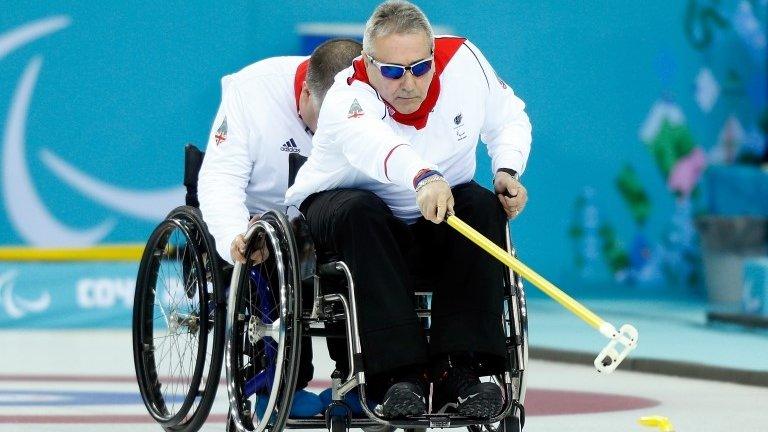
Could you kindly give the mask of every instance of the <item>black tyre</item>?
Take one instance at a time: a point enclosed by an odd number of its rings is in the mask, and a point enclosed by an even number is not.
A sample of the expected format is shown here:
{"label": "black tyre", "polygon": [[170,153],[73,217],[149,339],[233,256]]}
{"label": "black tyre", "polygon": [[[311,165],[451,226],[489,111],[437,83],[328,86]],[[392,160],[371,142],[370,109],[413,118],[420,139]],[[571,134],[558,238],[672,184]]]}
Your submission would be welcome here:
{"label": "black tyre", "polygon": [[[502,319],[507,344],[506,374],[508,374],[512,382],[512,394],[505,393],[506,402],[514,404],[510,415],[499,422],[488,424],[471,425],[466,428],[471,432],[521,432],[524,425],[525,417],[523,405],[525,397],[527,379],[525,374],[528,360],[528,324],[526,299],[522,277],[518,274],[510,270],[505,273],[504,281],[505,291]],[[505,388],[503,375],[499,375],[490,378],[501,388]],[[507,251],[516,257],[516,254],[509,237],[507,237]]]}
{"label": "black tyre", "polygon": [[174,432],[193,432],[198,430],[207,418],[216,394],[221,373],[225,323],[225,295],[213,242],[197,209],[183,205],[171,211],[164,221],[159,224],[149,238],[139,266],[133,308],[133,346],[135,370],[142,399],[151,416],[167,430]]}
{"label": "black tyre", "polygon": [[349,429],[348,418],[343,416],[334,416],[329,419],[329,432],[347,432]]}
{"label": "black tyre", "polygon": [[482,425],[476,425],[468,426],[467,429],[471,432],[521,432],[523,423],[519,417],[511,415],[498,422],[498,423]]}

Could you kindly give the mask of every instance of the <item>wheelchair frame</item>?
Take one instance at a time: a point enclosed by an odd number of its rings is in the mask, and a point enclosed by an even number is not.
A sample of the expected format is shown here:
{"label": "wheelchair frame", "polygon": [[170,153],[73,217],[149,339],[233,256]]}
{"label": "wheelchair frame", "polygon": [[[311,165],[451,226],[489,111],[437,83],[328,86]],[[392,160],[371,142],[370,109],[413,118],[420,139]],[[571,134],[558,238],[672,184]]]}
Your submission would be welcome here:
{"label": "wheelchair frame", "polygon": [[[143,400],[153,418],[170,432],[194,432],[202,426],[211,408],[218,385],[200,387],[205,367],[197,365],[182,406],[176,413],[164,413],[163,401],[155,401],[161,386],[156,373],[147,372],[147,357],[153,355],[152,343],[144,340],[147,332],[146,299],[150,290],[154,301],[155,286],[149,286],[153,267],[166,246],[160,233],[171,225],[181,230],[195,256],[196,289],[201,300],[198,317],[208,316],[206,337],[212,337],[212,347],[206,383],[218,383],[222,361],[225,361],[231,420],[227,430],[281,430],[285,428],[326,428],[333,432],[345,431],[352,427],[417,430],[427,428],[466,427],[472,431],[520,431],[524,425],[525,371],[528,361],[527,309],[522,277],[510,270],[504,274],[505,302],[502,317],[506,339],[506,371],[493,379],[504,389],[504,404],[500,413],[489,419],[477,419],[445,414],[431,414],[405,419],[383,419],[366,405],[366,380],[358,327],[353,274],[344,262],[336,261],[318,264],[309,231],[301,215],[291,218],[277,211],[268,212],[247,231],[246,257],[257,247],[259,236],[267,237],[278,272],[280,314],[278,321],[251,319],[245,326],[245,316],[240,315],[240,297],[245,285],[251,283],[253,266],[237,264],[232,275],[228,302],[223,274],[227,269],[215,251],[213,240],[197,209],[197,176],[204,153],[189,144],[185,150],[185,182],[188,205],[173,210],[150,237],[140,265],[134,307],[134,359],[138,381]],[[332,404],[326,408],[324,418],[289,418],[295,386],[302,333],[308,336],[335,336],[317,325],[344,319],[350,369],[346,377],[332,375]],[[246,335],[253,347],[271,337],[278,350],[273,374],[263,378],[281,382],[271,387],[266,411],[270,418],[253,423],[253,415],[243,396],[245,382],[237,376],[238,356],[242,362],[243,348]],[[323,293],[323,278],[344,276],[350,296]],[[344,402],[344,395],[355,388],[359,388],[360,403],[367,418],[351,418],[351,410]],[[302,284],[307,284],[314,296],[311,308],[302,309]],[[424,307],[415,310],[420,318],[429,319],[430,311]],[[417,292],[423,305],[429,292]],[[507,228],[507,250],[514,254]],[[340,306],[341,313],[335,312],[334,304]]]}
{"label": "wheelchair frame", "polygon": [[[316,428],[325,427],[334,432],[346,430],[350,427],[370,427],[383,426],[391,428],[413,429],[455,427],[475,427],[497,423],[501,425],[492,430],[521,430],[524,417],[525,378],[524,373],[527,362],[527,314],[522,279],[510,270],[505,278],[505,305],[507,309],[504,314],[507,354],[507,370],[495,379],[503,387],[505,396],[502,411],[492,418],[480,420],[447,414],[431,414],[403,419],[384,419],[372,411],[366,403],[366,387],[365,372],[358,328],[354,281],[350,269],[341,261],[317,264],[311,239],[301,214],[290,221],[281,213],[269,211],[263,218],[250,228],[247,234],[246,257],[254,250],[256,233],[265,233],[275,252],[274,260],[294,260],[277,265],[285,269],[297,269],[292,278],[285,277],[280,280],[281,297],[289,298],[278,320],[288,320],[273,328],[284,329],[293,324],[295,330],[290,336],[295,341],[291,348],[296,349],[302,332],[310,336],[328,336],[327,332],[314,328],[312,324],[324,324],[331,320],[344,319],[350,368],[348,377],[334,376],[332,380],[333,403],[325,410],[325,418],[288,419],[293,388],[283,395],[289,400],[283,401],[282,410],[273,418],[273,409],[279,401],[275,401],[277,390],[273,386],[266,412],[271,416],[254,424],[244,414],[242,400],[230,394],[230,410],[237,430],[279,430],[283,428]],[[237,299],[242,286],[232,288],[228,306],[226,357],[231,360],[242,353],[234,352],[232,341],[243,337],[236,332]],[[346,280],[349,298],[341,294],[323,294],[322,279],[328,276],[343,276]],[[361,406],[367,418],[361,419],[349,417],[350,410],[343,401],[344,395],[358,387]],[[302,282],[312,284],[314,296],[312,309],[300,310],[300,287]],[[236,264],[232,281],[240,284],[243,280],[243,274],[251,265]],[[227,361],[227,374],[230,391],[235,390],[232,363]],[[332,303],[339,303],[343,312],[339,315],[333,313]],[[421,317],[429,317],[429,311],[416,310]],[[285,334],[272,333],[282,340]],[[512,251],[507,230],[508,248]],[[295,374],[295,370],[288,370],[287,375]],[[271,328],[266,324],[262,331],[267,331]],[[279,360],[276,367],[283,367]],[[334,414],[340,410],[346,414]],[[251,416],[250,409],[244,411]],[[289,286],[289,279],[295,285]]]}

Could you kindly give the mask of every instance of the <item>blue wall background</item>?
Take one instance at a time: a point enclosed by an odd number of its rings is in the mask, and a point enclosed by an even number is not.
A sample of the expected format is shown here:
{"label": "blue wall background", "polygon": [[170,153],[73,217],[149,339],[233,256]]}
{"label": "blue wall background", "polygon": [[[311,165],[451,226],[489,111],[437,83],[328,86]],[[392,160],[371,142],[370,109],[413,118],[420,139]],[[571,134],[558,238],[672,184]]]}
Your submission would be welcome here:
{"label": "blue wall background", "polygon": [[[650,0],[638,2],[440,1],[417,1],[435,25],[445,26],[477,43],[501,75],[526,102],[534,128],[533,152],[524,179],[531,198],[524,214],[511,225],[523,258],[531,266],[568,289],[618,280],[654,286],[679,284],[684,292],[697,292],[695,238],[678,248],[676,257],[694,269],[670,280],[661,262],[675,247],[661,248],[670,234],[691,232],[691,214],[706,211],[706,196],[699,190],[683,201],[668,189],[666,179],[649,148],[640,138],[640,129],[657,101],[664,100],[681,110],[694,145],[711,154],[729,117],[735,116],[745,131],[754,133],[741,141],[764,146],[765,91],[765,0],[675,1]],[[263,57],[300,53],[302,42],[296,25],[309,22],[336,23],[363,23],[378,2],[360,1],[341,6],[335,1],[215,3],[211,2],[139,2],[128,4],[77,1],[5,2],[0,17],[0,124],[4,149],[9,140],[10,114],[22,75],[37,61],[42,61],[27,113],[24,155],[36,192],[53,218],[71,229],[87,229],[105,221],[113,224],[101,243],[144,242],[157,219],[125,214],[77,190],[57,175],[43,156],[52,154],[83,173],[113,187],[140,192],[173,190],[181,185],[183,144],[191,141],[203,146],[218,104],[219,78]],[[10,219],[8,194],[4,192],[0,212],[0,245],[46,245],[44,241],[31,242]],[[42,19],[62,28],[3,52],[10,44],[8,37]],[[710,110],[703,109],[695,97],[702,90],[696,79],[706,67],[719,85],[719,94]],[[621,177],[645,192],[625,199],[615,184]],[[759,25],[751,40],[742,19],[747,7]],[[490,176],[485,158],[477,177],[488,184]],[[645,224],[638,224],[632,216],[638,207],[648,215]],[[605,255],[618,254],[619,267],[607,265]],[[614,237],[593,232],[608,222]],[[623,171],[628,163],[636,175]],[[0,149],[0,159],[9,155]]]}

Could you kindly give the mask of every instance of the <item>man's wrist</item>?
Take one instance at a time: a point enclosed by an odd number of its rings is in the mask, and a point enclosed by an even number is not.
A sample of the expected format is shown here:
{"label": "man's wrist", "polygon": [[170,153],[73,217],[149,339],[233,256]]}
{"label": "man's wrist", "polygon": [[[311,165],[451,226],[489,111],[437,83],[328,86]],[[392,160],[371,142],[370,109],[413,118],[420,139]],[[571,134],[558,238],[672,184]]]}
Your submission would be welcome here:
{"label": "man's wrist", "polygon": [[439,171],[428,169],[421,169],[414,178],[413,183],[414,189],[418,189],[418,185],[424,180],[432,176],[437,175],[442,177],[442,175]]}
{"label": "man's wrist", "polygon": [[509,168],[499,168],[496,173],[499,174],[497,173],[503,172],[508,174],[514,178],[514,179],[519,180],[519,174],[516,170]]}
{"label": "man's wrist", "polygon": [[437,171],[433,171],[433,173],[425,177],[416,185],[415,190],[417,194],[422,188],[431,183],[438,182],[443,182],[448,183],[446,179]]}

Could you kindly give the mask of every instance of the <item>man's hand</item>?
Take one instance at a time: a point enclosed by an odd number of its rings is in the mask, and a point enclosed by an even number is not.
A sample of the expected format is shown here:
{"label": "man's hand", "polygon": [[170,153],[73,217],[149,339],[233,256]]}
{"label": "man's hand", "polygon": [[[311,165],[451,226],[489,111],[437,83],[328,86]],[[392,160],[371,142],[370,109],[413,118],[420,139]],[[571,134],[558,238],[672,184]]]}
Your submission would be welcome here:
{"label": "man's hand", "polygon": [[[245,251],[246,246],[244,234],[238,234],[232,242],[230,250],[231,255],[234,261],[246,264]],[[265,235],[262,231],[256,240],[256,247],[250,258],[254,264],[259,264],[265,261],[269,256],[269,252],[266,246],[266,240]],[[260,217],[260,215],[254,215],[249,222],[249,229]]]}
{"label": "man's hand", "polygon": [[494,181],[494,187],[497,194],[506,214],[509,219],[513,219],[521,213],[527,202],[527,190],[518,180],[508,173],[501,171],[496,174]]}
{"label": "man's hand", "polygon": [[450,188],[447,182],[443,179],[436,181],[432,181],[422,186],[417,193],[417,202],[422,214],[424,218],[434,223],[439,224],[445,219],[446,213],[453,213],[454,207],[454,199]]}

